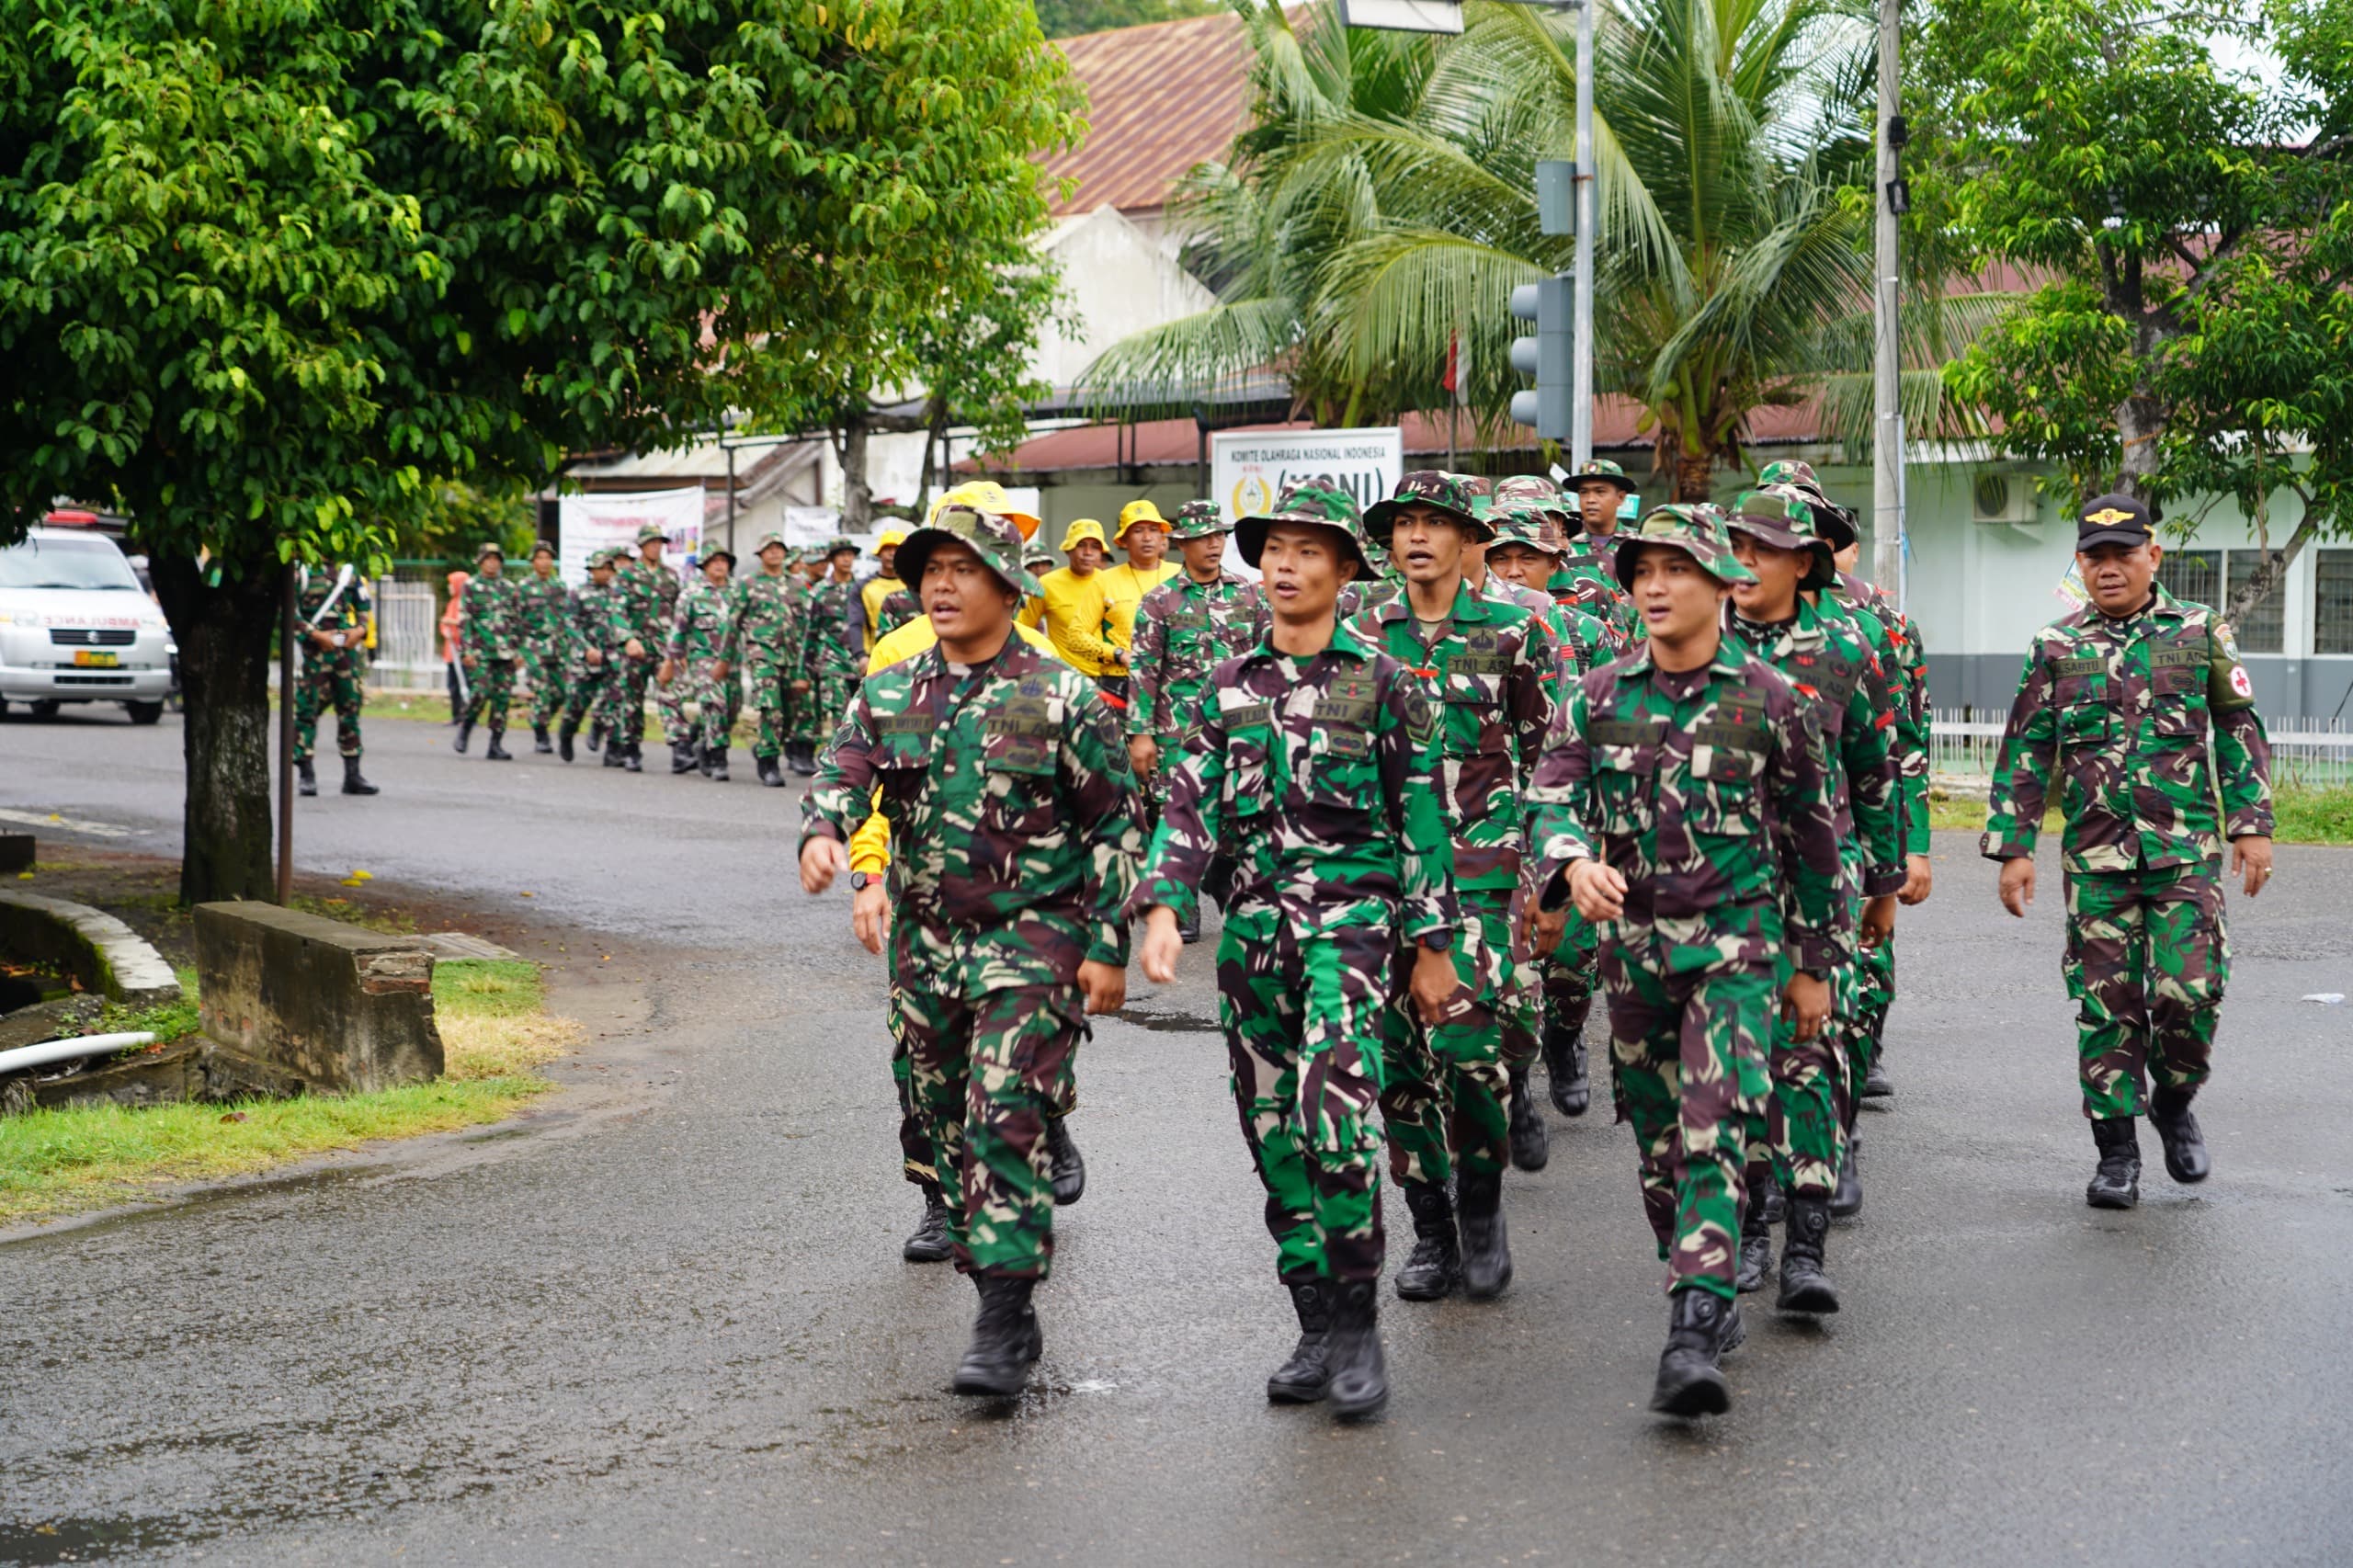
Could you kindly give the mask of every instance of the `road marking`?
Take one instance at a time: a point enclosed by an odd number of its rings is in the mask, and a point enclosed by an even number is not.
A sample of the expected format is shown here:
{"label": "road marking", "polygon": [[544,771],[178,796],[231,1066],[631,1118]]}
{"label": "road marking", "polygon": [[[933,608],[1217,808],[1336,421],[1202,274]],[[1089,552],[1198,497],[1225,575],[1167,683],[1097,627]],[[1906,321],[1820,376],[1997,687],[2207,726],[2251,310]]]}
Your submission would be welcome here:
{"label": "road marking", "polygon": [[55,827],[95,836],[117,838],[142,835],[147,830],[64,817],[59,814],[0,809],[0,820],[37,827]]}

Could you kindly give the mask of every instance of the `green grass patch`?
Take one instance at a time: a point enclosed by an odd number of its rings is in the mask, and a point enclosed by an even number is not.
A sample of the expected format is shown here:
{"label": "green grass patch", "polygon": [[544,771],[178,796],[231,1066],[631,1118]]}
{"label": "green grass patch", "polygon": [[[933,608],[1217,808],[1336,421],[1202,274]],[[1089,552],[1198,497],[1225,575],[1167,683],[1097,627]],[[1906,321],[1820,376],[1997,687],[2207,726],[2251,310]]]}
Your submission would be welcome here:
{"label": "green grass patch", "polygon": [[410,935],[416,933],[417,926],[414,916],[402,910],[372,908],[345,898],[296,893],[290,897],[289,907],[325,918],[340,921],[385,935]]}
{"label": "green grass patch", "polygon": [[2275,790],[2276,840],[2286,843],[2333,845],[2353,845],[2353,787],[2313,788],[2284,786]]}
{"label": "green grass patch", "polygon": [[[404,1138],[497,1122],[552,1085],[533,1070],[575,1047],[581,1032],[576,1023],[545,1015],[543,980],[537,965],[513,960],[458,960],[435,966],[436,1017],[444,1042],[447,1073],[439,1082],[369,1094],[131,1109],[115,1107],[44,1110],[0,1118],[0,1223],[45,1218],[149,1198],[161,1186],[253,1175],[283,1164],[376,1141]],[[183,971],[187,999],[168,1006],[132,1010],[111,1006],[88,1032],[153,1028],[162,1042],[196,1030],[194,974]]]}

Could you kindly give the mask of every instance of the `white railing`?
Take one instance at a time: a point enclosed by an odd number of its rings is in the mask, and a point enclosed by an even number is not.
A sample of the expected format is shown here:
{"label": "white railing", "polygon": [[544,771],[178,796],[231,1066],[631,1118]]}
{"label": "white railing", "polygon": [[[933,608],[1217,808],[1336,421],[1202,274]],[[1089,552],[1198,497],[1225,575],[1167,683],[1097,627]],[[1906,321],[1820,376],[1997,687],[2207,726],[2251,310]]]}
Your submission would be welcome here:
{"label": "white railing", "polygon": [[444,679],[438,626],[438,608],[430,583],[384,578],[374,584],[374,608],[377,619],[378,642],[371,658],[368,678],[370,685],[408,689],[428,689],[440,686]]}
{"label": "white railing", "polygon": [[[2275,781],[2313,787],[2353,785],[2353,729],[2343,717],[2266,716]],[[1990,710],[1933,710],[1930,751],[1932,774],[1982,779],[1990,778],[2006,724],[2006,716],[1986,717]]]}

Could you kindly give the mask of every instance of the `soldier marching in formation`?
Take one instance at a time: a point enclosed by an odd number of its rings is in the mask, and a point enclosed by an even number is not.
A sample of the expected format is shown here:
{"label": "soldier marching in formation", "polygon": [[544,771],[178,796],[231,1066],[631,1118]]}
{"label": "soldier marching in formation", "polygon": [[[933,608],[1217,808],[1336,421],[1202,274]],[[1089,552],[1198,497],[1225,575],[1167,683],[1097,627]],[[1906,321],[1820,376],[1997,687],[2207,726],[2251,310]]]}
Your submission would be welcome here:
{"label": "soldier marching in formation", "polygon": [[516,670],[521,657],[523,635],[518,585],[504,574],[504,550],[494,541],[486,541],[477,549],[474,574],[464,590],[460,637],[460,664],[470,692],[453,744],[455,752],[466,753],[478,720],[485,722],[490,734],[484,758],[494,761],[512,760],[503,744]]}
{"label": "soldier marching in formation", "polygon": [[380,791],[361,775],[362,739],[360,723],[363,695],[360,664],[367,635],[365,579],[356,574],[324,574],[304,571],[295,616],[302,659],[294,697],[294,756],[301,796],[317,795],[313,756],[315,734],[321,712],[330,707],[336,716],[338,751],[345,769],[341,793],[366,796]]}
{"label": "soldier marching in formation", "polygon": [[532,574],[517,588],[522,637],[523,669],[531,689],[531,722],[536,754],[551,754],[555,748],[551,733],[565,708],[565,686],[575,661],[574,632],[571,614],[572,591],[558,574],[556,546],[543,539],[534,543],[530,560]]}

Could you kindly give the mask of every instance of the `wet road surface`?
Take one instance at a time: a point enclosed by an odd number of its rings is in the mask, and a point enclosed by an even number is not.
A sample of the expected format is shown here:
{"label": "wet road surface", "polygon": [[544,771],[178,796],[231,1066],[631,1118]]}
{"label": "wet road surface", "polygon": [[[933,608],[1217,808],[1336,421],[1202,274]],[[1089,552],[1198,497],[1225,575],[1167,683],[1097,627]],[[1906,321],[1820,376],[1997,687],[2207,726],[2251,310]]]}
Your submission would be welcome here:
{"label": "wet road surface", "polygon": [[[1936,899],[1902,918],[1893,1110],[1867,1113],[1865,1214],[1834,1230],[1829,1260],[1848,1308],[1819,1329],[1753,1306],[1730,1416],[1687,1427],[1643,1408],[1665,1324],[1627,1133],[1597,1115],[1555,1125],[1551,1167],[1506,1178],[1517,1280],[1500,1303],[1383,1304],[1394,1401],[1385,1423],[1358,1430],[1263,1402],[1262,1381],[1294,1333],[1229,1101],[1204,945],[1165,990],[1136,981],[1130,1019],[1102,1022],[1080,1058],[1088,1195],[1062,1215],[1053,1279],[1038,1293],[1047,1348],[1029,1397],[995,1408],[945,1392],[974,1305],[965,1282],[896,1256],[919,1202],[897,1174],[880,968],[849,937],[846,892],[804,899],[790,868],[800,792],[619,773],[528,756],[504,766],[451,756],[439,726],[373,724],[368,767],[385,795],[301,802],[300,861],[609,934],[654,966],[645,1005],[598,1046],[649,1065],[635,1108],[576,1134],[485,1132],[476,1160],[308,1176],[0,1245],[0,1561],[1141,1562],[2328,1563],[2353,1559],[2353,1362],[2345,1348],[2353,1273],[2353,1010],[2298,999],[2353,988],[2353,853],[2290,848],[2261,902],[2233,901],[2235,967],[2205,1121],[2219,1173],[2194,1194],[2168,1182],[2148,1133],[2143,1208],[2119,1216],[2082,1205],[2092,1145],[2075,1106],[2055,864],[2028,922],[2002,915],[1972,839],[1939,838]],[[0,808],[138,831],[108,845],[172,853],[178,835],[179,733],[69,718],[0,723]]]}

